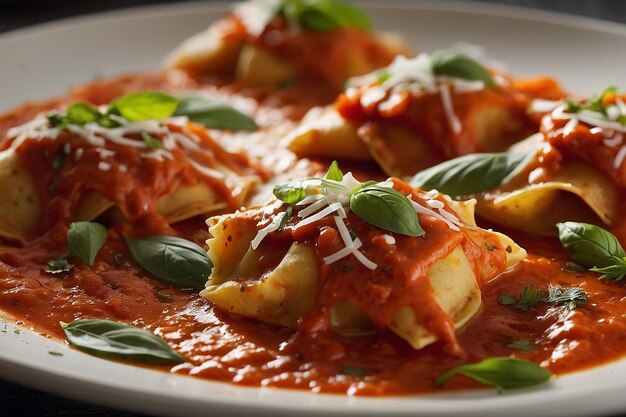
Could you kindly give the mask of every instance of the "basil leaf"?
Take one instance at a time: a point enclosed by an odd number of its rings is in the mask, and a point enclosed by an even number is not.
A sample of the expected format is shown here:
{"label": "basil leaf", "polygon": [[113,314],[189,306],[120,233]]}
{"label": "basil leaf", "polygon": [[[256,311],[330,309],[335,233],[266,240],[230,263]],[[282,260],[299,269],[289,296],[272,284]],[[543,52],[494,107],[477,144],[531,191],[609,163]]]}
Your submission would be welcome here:
{"label": "basil leaf", "polygon": [[424,235],[424,232],[420,225],[417,214],[410,202],[408,198],[393,188],[376,185],[369,185],[359,190],[352,195],[350,199],[350,209],[359,217],[374,226],[393,232],[415,237]]}
{"label": "basil leaf", "polygon": [[331,164],[325,177],[325,179],[330,180],[341,182],[343,179],[343,174],[339,167],[337,161],[333,161]]}
{"label": "basil leaf", "polygon": [[614,86],[610,86],[606,88],[601,92],[594,94],[594,96],[590,98],[586,104],[582,105],[582,109],[593,111],[604,114],[606,117],[606,107],[604,103],[604,99],[605,95],[610,94],[615,94],[618,89]]}
{"label": "basil leaf", "polygon": [[124,118],[130,121],[163,120],[173,116],[180,102],[178,98],[159,92],[144,91],[129,94],[118,99],[111,103],[110,112],[117,112]]}
{"label": "basil leaf", "polygon": [[298,16],[299,25],[304,28],[312,31],[323,32],[335,30],[341,26],[336,20],[325,12],[314,6],[303,7]]}
{"label": "basil leaf", "polygon": [[275,231],[279,232],[283,230],[286,226],[286,225],[291,218],[293,214],[293,207],[292,205],[288,205],[281,220],[278,229]]}
{"label": "basil leaf", "polygon": [[148,331],[131,325],[100,319],[80,319],[68,324],[60,323],[69,343],[81,350],[102,357],[132,360],[134,361],[160,364],[171,363],[175,364],[184,362],[184,358],[178,353],[170,348],[165,341]]}
{"label": "basil leaf", "polygon": [[51,112],[53,113],[48,113],[46,117],[48,118],[49,124],[53,127],[58,127],[62,129],[64,128],[65,117],[61,114],[56,112]]}
{"label": "basil leaf", "polygon": [[410,182],[412,186],[427,190],[436,189],[453,197],[465,196],[492,189],[509,181],[519,173],[534,156],[534,154],[510,153],[479,153],[465,155],[445,162],[417,173]]}
{"label": "basil leaf", "polygon": [[597,226],[591,224],[574,222],[557,223],[559,238],[563,247],[573,261],[588,268],[593,267],[603,268],[615,265],[615,258],[622,259],[626,256],[625,251],[615,236],[609,232]]}
{"label": "basil leaf", "polygon": [[290,23],[298,25],[308,30],[322,32],[335,30],[342,27],[369,30],[372,26],[371,21],[367,15],[360,9],[342,0],[284,0],[281,12]]}
{"label": "basil leaf", "polygon": [[97,222],[74,222],[70,224],[67,236],[69,254],[77,257],[88,266],[92,267],[96,256],[106,241],[107,235],[107,231],[105,227]]}
{"label": "basil leaf", "polygon": [[187,116],[191,120],[203,124],[208,128],[217,129],[244,130],[254,130],[258,127],[255,122],[254,119],[230,106],[197,96],[182,97],[174,115],[181,116]]}
{"label": "basil leaf", "polygon": [[133,259],[146,270],[162,280],[182,287],[204,288],[213,266],[206,252],[201,247],[190,241],[178,237],[166,236],[156,236],[145,239],[127,239],[128,246]]}
{"label": "basil leaf", "polygon": [[502,390],[523,388],[543,383],[549,380],[552,375],[549,371],[529,361],[506,357],[493,357],[474,364],[461,365],[448,371],[439,377],[435,382],[437,386],[441,386],[447,382],[451,377],[457,374],[462,374],[481,383],[494,386]]}
{"label": "basil leaf", "polygon": [[141,134],[142,139],[144,143],[148,148],[152,150],[161,149],[163,146],[161,142],[156,138],[150,134],[144,131]]}
{"label": "basil leaf", "polygon": [[491,75],[483,66],[473,59],[463,54],[457,53],[453,51],[443,50],[433,54],[431,63],[433,72],[436,75],[447,76],[464,79],[482,81],[488,87],[493,88],[498,87]]}
{"label": "basil leaf", "polygon": [[275,197],[284,202],[288,204],[295,204],[299,202],[304,199],[307,195],[306,188],[302,182],[291,182],[287,183],[278,185],[273,188],[273,193]]}
{"label": "basil leaf", "polygon": [[87,104],[83,103],[75,103],[68,107],[66,114],[64,122],[67,124],[72,124],[83,125],[87,123],[94,122],[98,121],[101,116],[100,112],[95,108]]}

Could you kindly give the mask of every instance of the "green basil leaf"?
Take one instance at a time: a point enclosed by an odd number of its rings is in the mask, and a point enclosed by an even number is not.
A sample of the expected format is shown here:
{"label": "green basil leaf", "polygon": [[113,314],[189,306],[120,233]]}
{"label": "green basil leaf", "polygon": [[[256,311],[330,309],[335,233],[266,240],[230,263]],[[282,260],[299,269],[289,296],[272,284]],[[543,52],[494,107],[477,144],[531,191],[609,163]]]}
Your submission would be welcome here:
{"label": "green basil leaf", "polygon": [[95,122],[99,120],[101,116],[99,110],[87,104],[83,103],[75,103],[68,107],[65,117],[65,123],[70,124],[84,125],[85,123]]}
{"label": "green basil leaf", "polygon": [[47,114],[47,118],[51,126],[54,127],[64,128],[65,117],[61,114],[56,112],[52,112]]}
{"label": "green basil leaf", "polygon": [[121,359],[150,363],[163,364],[170,363],[175,364],[185,362],[184,358],[178,353],[169,347],[166,342],[149,331],[130,325],[102,319],[80,319],[68,324],[60,323],[69,343],[81,350],[102,357]]}
{"label": "green basil leaf", "polygon": [[162,143],[156,138],[150,134],[146,132],[142,132],[141,135],[142,139],[144,143],[148,148],[153,150],[160,149],[163,147]]}
{"label": "green basil leaf", "polygon": [[365,12],[343,0],[283,0],[283,4],[280,11],[290,23],[296,24],[308,30],[322,32],[335,30],[342,27],[369,30],[372,25],[371,21]]}
{"label": "green basil leaf", "polygon": [[197,96],[182,97],[174,115],[181,116],[187,116],[191,120],[203,124],[208,128],[217,129],[242,130],[254,130],[258,128],[254,119],[230,106]]}
{"label": "green basil leaf", "polygon": [[369,185],[359,190],[352,195],[350,199],[350,209],[359,217],[374,226],[393,232],[415,237],[424,235],[424,232],[420,225],[418,217],[416,212],[408,198],[393,188],[376,185]]}
{"label": "green basil leaf", "polygon": [[615,236],[609,232],[597,226],[591,224],[574,222],[557,223],[559,238],[563,247],[573,261],[588,268],[594,267],[601,268],[609,267],[616,264],[615,258],[622,259],[626,256],[625,251]]}
{"label": "green basil leaf", "polygon": [[606,88],[601,92],[594,94],[579,110],[583,109],[592,111],[604,114],[606,117],[606,107],[603,102],[605,95],[610,93],[615,94],[618,89],[614,86],[610,86]]}
{"label": "green basil leaf", "polygon": [[412,186],[427,190],[436,189],[453,197],[466,196],[495,188],[500,185],[508,182],[520,172],[534,156],[534,154],[510,153],[479,153],[465,155],[445,162],[417,173],[410,182]]}
{"label": "green basil leaf", "polygon": [[312,31],[323,32],[335,30],[341,26],[334,18],[324,11],[314,6],[309,6],[303,8],[298,17],[299,25],[304,28]]}
{"label": "green basil leaf", "polygon": [[128,246],[132,257],[143,268],[162,280],[184,288],[204,288],[213,266],[206,252],[203,248],[190,241],[178,237],[166,236],[156,236],[145,239],[127,239]]}
{"label": "green basil leaf", "polygon": [[343,179],[343,174],[339,167],[337,161],[333,161],[331,164],[325,177],[325,179],[330,180],[341,182]]}
{"label": "green basil leaf", "polygon": [[293,213],[293,207],[292,205],[288,205],[281,220],[278,229],[275,231],[279,232],[283,230],[288,222],[292,217]]}
{"label": "green basil leaf", "polygon": [[481,383],[494,386],[502,390],[524,388],[540,384],[548,381],[552,375],[549,371],[529,361],[506,357],[493,357],[474,364],[461,365],[448,371],[435,380],[437,386],[441,386],[447,382],[451,377],[457,374],[462,374]]}
{"label": "green basil leaf", "polygon": [[97,222],[74,222],[70,224],[67,236],[69,254],[77,257],[88,266],[92,267],[96,256],[106,241],[107,235],[107,231],[105,227]]}
{"label": "green basil leaf", "polygon": [[278,185],[273,188],[273,193],[275,197],[284,202],[288,204],[295,204],[299,202],[304,199],[307,195],[306,186],[301,182],[291,182],[287,183]]}
{"label": "green basil leaf", "polygon": [[171,117],[175,113],[180,101],[178,98],[159,92],[144,91],[129,94],[118,99],[113,102],[110,107],[110,111],[119,113],[124,118],[130,121],[163,120]]}
{"label": "green basil leaf", "polygon": [[473,59],[463,54],[457,53],[453,51],[443,50],[437,52],[432,55],[432,69],[435,75],[447,76],[471,80],[483,81],[486,86],[492,88],[498,87],[491,75],[483,66]]}

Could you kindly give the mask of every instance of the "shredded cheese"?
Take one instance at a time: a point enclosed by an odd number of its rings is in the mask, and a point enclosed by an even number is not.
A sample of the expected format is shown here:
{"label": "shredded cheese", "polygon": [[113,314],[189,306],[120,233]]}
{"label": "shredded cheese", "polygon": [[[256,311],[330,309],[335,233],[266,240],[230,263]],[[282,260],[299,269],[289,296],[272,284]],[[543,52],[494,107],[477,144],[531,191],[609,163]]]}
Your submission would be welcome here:
{"label": "shredded cheese", "polygon": [[443,110],[450,128],[454,133],[458,135],[462,132],[462,125],[455,112],[454,109],[450,92],[450,88],[446,83],[439,85],[439,89]]}
{"label": "shredded cheese", "polygon": [[603,144],[608,147],[615,147],[621,145],[623,141],[623,133],[619,133],[609,139],[605,139],[603,140]]}
{"label": "shredded cheese", "polygon": [[385,234],[382,236],[385,241],[388,245],[394,245],[396,242],[395,238],[392,236],[388,234]]}
{"label": "shredded cheese", "polygon": [[98,163],[98,169],[105,172],[110,170],[112,165],[106,162],[102,161]]}
{"label": "shredded cheese", "polygon": [[452,230],[456,231],[460,231],[460,227],[462,227],[462,224],[457,217],[448,212],[443,209],[439,209],[440,214],[431,209],[423,206],[419,204],[413,200],[411,195],[408,196],[410,202],[418,214],[422,214],[430,216],[442,221]]}
{"label": "shredded cheese", "polygon": [[616,155],[616,156],[613,163],[613,169],[617,169],[621,167],[626,157],[626,146],[622,146]]}
{"label": "shredded cheese", "polygon": [[281,223],[286,214],[285,212],[281,212],[273,218],[271,223],[265,227],[259,230],[259,231],[255,237],[251,242],[251,249],[256,250],[264,238],[270,233],[275,231],[279,229]]}
{"label": "shredded cheese", "polygon": [[[353,241],[349,231],[342,217],[340,216],[335,216],[334,219],[341,237],[343,241],[346,246],[342,249],[334,254],[327,257],[323,260],[327,265],[335,261],[346,256],[344,256],[332,261],[333,257],[344,251],[349,248],[353,248],[349,253],[355,256],[356,259],[369,269],[373,270],[377,268],[377,264],[376,264],[370,260],[358,250],[360,246],[355,248],[353,245],[354,241]],[[359,239],[356,237],[355,241]],[[329,260],[327,263],[327,259]]]}
{"label": "shredded cheese", "polygon": [[298,217],[303,218],[305,218],[314,213],[320,210],[325,206],[329,204],[329,201],[327,197],[321,196],[323,197],[314,202],[307,207],[303,209],[298,213]]}
{"label": "shredded cheese", "polygon": [[324,258],[323,262],[327,265],[331,264],[350,255],[351,254],[355,254],[362,245],[361,239],[357,238],[347,246],[341,249],[335,253]]}
{"label": "shredded cheese", "polygon": [[315,222],[337,211],[339,211],[345,217],[346,213],[341,203],[336,202],[329,205],[329,206],[313,215],[310,216],[305,219],[297,224],[297,227],[301,227]]}

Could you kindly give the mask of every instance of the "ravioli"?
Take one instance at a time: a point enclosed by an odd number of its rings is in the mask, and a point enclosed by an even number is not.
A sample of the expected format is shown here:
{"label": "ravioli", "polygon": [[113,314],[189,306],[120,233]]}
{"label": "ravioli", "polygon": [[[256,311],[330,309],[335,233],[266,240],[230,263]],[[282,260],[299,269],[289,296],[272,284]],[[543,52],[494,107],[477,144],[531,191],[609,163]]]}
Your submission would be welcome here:
{"label": "ravioli", "polygon": [[186,40],[167,57],[164,64],[165,68],[174,68],[198,75],[219,75],[232,77],[248,86],[257,87],[278,87],[300,83],[309,79],[324,84],[335,90],[339,90],[347,79],[353,76],[365,74],[389,63],[396,54],[409,54],[409,48],[399,36],[391,34],[370,34],[363,28],[344,24],[333,28],[315,29],[293,22],[288,22],[280,10],[279,2],[266,2],[255,0],[238,5],[229,16],[214,24],[205,31]]}
{"label": "ravioli", "polygon": [[[290,327],[305,333],[327,330],[346,337],[355,337],[386,330],[395,333],[417,350],[438,340],[454,344],[454,329],[463,326],[478,312],[481,304],[480,286],[516,264],[525,257],[525,251],[504,235],[480,229],[473,222],[474,201],[458,203],[436,194],[425,194],[396,179],[392,179],[393,186],[414,207],[425,232],[424,237],[415,237],[386,231],[373,226],[349,211],[343,219],[340,213],[348,208],[329,204],[338,211],[324,216],[324,205],[317,202],[318,210],[307,209],[310,205],[291,206],[293,211],[288,220],[284,220],[286,207],[279,201],[266,206],[208,219],[210,238],[207,242],[214,267],[202,296],[211,301],[219,309],[269,323]],[[340,236],[349,229],[358,248],[351,252],[346,252],[350,242],[342,249]],[[337,186],[350,184],[349,188],[355,184],[351,178]]]}
{"label": "ravioli", "polygon": [[[106,214],[110,220],[118,222],[148,222],[159,229],[195,216],[242,206],[253,185],[259,182],[261,173],[254,169],[244,156],[222,150],[201,126],[178,118],[177,125],[154,121],[127,123],[122,127],[108,129],[95,123],[58,128],[51,125],[46,115],[40,115],[27,124],[10,129],[1,145],[4,150],[0,151],[0,182],[4,185],[0,191],[0,238],[23,243],[61,223],[66,224],[75,221],[90,221]],[[150,135],[157,145],[148,147],[141,135]]]}
{"label": "ravioli", "polygon": [[[492,76],[484,69],[485,79],[469,79],[437,73],[437,52],[432,55],[425,54],[409,59],[398,57],[390,66],[353,80],[344,94],[340,95],[333,106],[322,110],[314,109],[305,117],[300,126],[285,139],[290,149],[300,156],[309,157],[343,158],[357,160],[372,159],[389,175],[411,176],[420,170],[456,156],[477,152],[501,151],[536,130],[539,123],[526,113],[526,108],[535,91],[534,84],[550,85],[550,96],[559,95],[559,89],[551,79],[537,79],[532,83],[519,83],[501,74]],[[356,150],[352,155],[346,155],[345,149]],[[470,60],[458,53],[458,59]]]}
{"label": "ravioli", "polygon": [[[607,112],[597,111],[599,104],[595,105],[596,112],[584,107],[591,99],[579,104],[566,104],[560,101],[542,104],[551,105],[553,109],[543,116],[540,132],[514,145],[507,151],[511,154],[522,154],[531,155],[526,164],[516,175],[507,177],[496,187],[484,190],[476,195],[478,215],[500,225],[542,235],[554,235],[558,232],[555,226],[558,222],[570,221],[617,226],[620,220],[621,195],[626,187],[624,161],[626,148],[623,144],[623,136],[626,130],[621,124],[608,119]],[[578,106],[579,110],[568,111],[568,107]],[[610,97],[603,106],[611,107]],[[445,163],[447,167],[454,163],[453,159]],[[452,181],[462,181],[462,179],[448,178]]]}

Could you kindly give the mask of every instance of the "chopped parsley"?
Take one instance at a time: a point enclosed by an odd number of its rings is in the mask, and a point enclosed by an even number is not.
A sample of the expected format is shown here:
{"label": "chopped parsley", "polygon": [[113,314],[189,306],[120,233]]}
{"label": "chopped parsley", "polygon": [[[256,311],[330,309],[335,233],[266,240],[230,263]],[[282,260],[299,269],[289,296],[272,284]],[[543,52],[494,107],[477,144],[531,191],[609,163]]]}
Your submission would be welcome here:
{"label": "chopped parsley", "polygon": [[345,375],[353,376],[358,377],[362,377],[366,375],[366,372],[364,368],[360,367],[353,366],[345,364],[341,364],[341,373]]}
{"label": "chopped parsley", "polygon": [[535,344],[527,340],[518,340],[508,344],[507,347],[517,350],[525,352],[529,352],[533,350]]}
{"label": "chopped parsley", "polygon": [[549,284],[547,295],[543,289],[536,289],[531,285],[524,287],[521,291],[519,296],[515,296],[507,293],[500,295],[499,300],[502,305],[507,305],[520,310],[525,311],[533,308],[536,304],[541,303],[563,306],[568,312],[587,303],[588,297],[581,287],[562,287],[558,285]]}
{"label": "chopped parsley", "polygon": [[554,285],[550,284],[548,290],[548,295],[545,300],[546,303],[551,304],[563,305],[568,312],[587,303],[588,299],[587,294],[579,287],[562,287],[559,285]]}
{"label": "chopped parsley", "polygon": [[502,305],[509,305],[519,310],[526,311],[531,308],[535,305],[543,300],[544,296],[544,291],[540,289],[534,289],[533,285],[528,285],[521,290],[520,295],[516,297],[510,294],[505,293],[500,296],[499,300]]}
{"label": "chopped parsley", "polygon": [[57,274],[65,272],[69,272],[73,267],[73,265],[69,263],[66,257],[61,257],[49,260],[48,260],[45,268],[45,272],[52,274]]}
{"label": "chopped parsley", "polygon": [[141,134],[142,139],[144,143],[148,148],[152,150],[161,149],[163,146],[161,142],[156,138],[150,134],[144,131]]}
{"label": "chopped parsley", "polygon": [[[613,102],[614,97],[618,94],[618,88],[614,86],[609,86],[602,91],[593,95],[591,98],[583,102],[572,100],[566,100],[563,102],[568,113],[579,113],[583,111],[588,111],[601,114],[604,118],[611,119],[609,116],[609,108],[617,106]],[[620,113],[615,120],[621,124],[626,126],[626,115]]]}
{"label": "chopped parsley", "polygon": [[115,266],[119,266],[122,264],[122,260],[123,254],[120,252],[116,253],[115,253],[113,257],[113,262]]}
{"label": "chopped parsley", "polygon": [[62,167],[67,156],[68,155],[63,152],[57,155],[52,161],[51,165],[53,169],[58,169]]}
{"label": "chopped parsley", "polygon": [[292,205],[288,205],[281,220],[278,229],[275,231],[279,232],[283,230],[288,222],[291,218],[293,214],[293,207]]}

